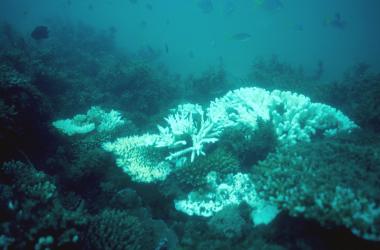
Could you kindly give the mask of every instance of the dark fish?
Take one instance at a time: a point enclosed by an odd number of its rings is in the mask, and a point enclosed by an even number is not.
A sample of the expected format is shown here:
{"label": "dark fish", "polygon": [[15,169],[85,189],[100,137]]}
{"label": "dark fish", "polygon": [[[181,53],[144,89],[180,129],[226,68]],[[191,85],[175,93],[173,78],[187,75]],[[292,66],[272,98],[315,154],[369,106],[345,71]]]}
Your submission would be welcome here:
{"label": "dark fish", "polygon": [[41,26],[43,25],[35,27],[35,28],[31,33],[31,37],[36,40],[40,40],[47,39],[49,36],[49,31],[47,26]]}
{"label": "dark fish", "polygon": [[326,18],[325,23],[325,25],[333,27],[339,29],[344,29],[346,26],[346,24],[345,20],[343,20],[340,13],[335,13],[335,15],[331,18]]}
{"label": "dark fish", "polygon": [[129,2],[133,4],[137,4],[138,0],[129,0]]}
{"label": "dark fish", "polygon": [[147,26],[148,25],[146,21],[144,20],[142,20],[139,25],[141,27],[139,28],[145,29]]}
{"label": "dark fish", "polygon": [[324,65],[323,61],[319,60],[317,66],[317,68],[313,76],[311,76],[311,79],[316,81],[320,80],[323,75],[325,71],[324,70]]}
{"label": "dark fish", "polygon": [[232,39],[238,41],[246,41],[251,39],[251,35],[247,33],[241,32],[243,33],[237,33],[232,36]]}
{"label": "dark fish", "polygon": [[282,9],[284,6],[281,0],[255,0],[256,4],[260,6],[262,8],[266,10],[271,11],[279,9]]}
{"label": "dark fish", "polygon": [[153,8],[152,4],[148,3],[146,3],[145,7],[147,8],[145,9],[152,10]]}
{"label": "dark fish", "polygon": [[223,13],[224,11],[224,15],[228,16],[232,15],[235,11],[236,10],[236,6],[234,2],[232,1],[228,1],[224,4]]}
{"label": "dark fish", "polygon": [[304,31],[304,27],[303,24],[295,24],[294,29],[297,31]]}
{"label": "dark fish", "polygon": [[108,29],[111,35],[114,35],[117,31],[116,27],[114,26],[110,26]]}
{"label": "dark fish", "polygon": [[198,6],[203,12],[204,13],[208,14],[208,13],[212,12],[214,8],[213,4],[211,0],[201,0],[199,1],[198,2]]}
{"label": "dark fish", "polygon": [[89,4],[88,6],[88,10],[92,11],[94,8],[92,4]]}
{"label": "dark fish", "polygon": [[169,51],[168,44],[165,43],[165,51],[168,55]]}

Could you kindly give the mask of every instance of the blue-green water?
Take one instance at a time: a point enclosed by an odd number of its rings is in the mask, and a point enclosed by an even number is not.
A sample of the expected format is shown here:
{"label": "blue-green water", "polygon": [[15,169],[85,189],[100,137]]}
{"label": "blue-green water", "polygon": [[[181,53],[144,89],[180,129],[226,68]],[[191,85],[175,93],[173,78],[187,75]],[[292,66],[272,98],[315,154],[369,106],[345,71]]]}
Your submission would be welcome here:
{"label": "blue-green water", "polygon": [[[212,1],[212,11],[205,13],[199,6],[199,1],[138,1],[134,4],[129,1],[64,1],[12,1],[2,0],[1,17],[15,23],[22,32],[27,33],[36,25],[55,20],[65,23],[75,23],[80,22],[89,24],[99,29],[107,29],[112,26],[117,30],[116,41],[121,48],[133,54],[146,45],[163,52],[167,44],[170,53],[162,53],[158,61],[168,65],[172,71],[181,74],[197,74],[222,62],[230,74],[243,77],[247,74],[252,60],[262,57],[268,57],[274,54],[295,65],[301,65],[309,72],[316,68],[318,61],[323,61],[326,67],[326,77],[336,79],[350,65],[364,61],[379,68],[378,57],[380,52],[379,17],[378,13],[380,6],[377,0],[359,1],[352,0],[318,1],[267,1],[273,4],[259,4],[263,1],[248,0],[230,1],[226,0]],[[238,41],[231,39],[233,35],[242,32],[249,33],[252,37],[247,41]],[[344,28],[337,27],[330,23],[338,12],[346,24]]]}

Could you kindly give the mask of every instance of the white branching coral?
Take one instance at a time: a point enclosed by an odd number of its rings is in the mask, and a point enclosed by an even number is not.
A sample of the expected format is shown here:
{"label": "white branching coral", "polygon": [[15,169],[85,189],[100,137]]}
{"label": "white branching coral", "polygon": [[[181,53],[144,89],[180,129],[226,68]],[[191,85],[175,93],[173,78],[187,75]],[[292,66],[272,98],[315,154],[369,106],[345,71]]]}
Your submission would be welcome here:
{"label": "white branching coral", "polygon": [[[312,103],[310,99],[302,95],[276,90],[271,92],[260,88],[242,88],[228,92],[225,96],[215,99],[206,110],[196,104],[181,104],[165,118],[166,126],[158,126],[158,134],[154,135],[135,136],[120,138],[113,142],[107,142],[103,144],[103,149],[114,154],[118,165],[136,181],[141,182],[152,182],[165,179],[175,166],[181,166],[185,160],[194,161],[195,158],[207,153],[207,145],[218,142],[222,133],[229,127],[236,126],[241,124],[251,126],[253,130],[259,129],[258,121],[263,120],[272,123],[281,146],[294,144],[300,141],[310,141],[314,135],[331,136],[342,130],[349,130],[357,126],[341,112],[327,105],[316,103]],[[92,107],[86,114],[78,115],[71,119],[57,121],[53,123],[56,128],[68,135],[88,133],[95,130],[100,133],[113,130],[126,122],[118,111],[113,110],[106,112],[98,107]]]}
{"label": "white branching coral", "polygon": [[122,117],[121,113],[117,111],[112,109],[110,112],[105,112],[104,110],[97,106],[92,106],[86,115],[88,120],[93,121],[97,124],[96,130],[99,132],[106,132],[114,130],[115,128],[125,124],[125,120]]}
{"label": "white branching coral", "polygon": [[172,110],[172,112],[176,112],[174,114],[170,114],[168,117],[164,118],[168,125],[167,127],[163,127],[158,125],[160,136],[157,141],[156,144],[157,147],[162,147],[182,145],[186,145],[188,143],[183,139],[178,140],[178,138],[193,134],[196,132],[196,125],[194,121],[194,116],[200,115],[203,118],[204,113],[202,107],[196,104],[183,104]]}
{"label": "white branching coral", "polygon": [[165,119],[168,124],[167,127],[158,126],[159,132],[160,132],[159,137],[155,143],[156,147],[168,147],[176,151],[165,158],[168,160],[177,160],[189,154],[192,162],[196,156],[205,155],[204,149],[205,145],[211,143],[218,141],[218,137],[225,126],[217,120],[214,120],[206,114],[200,105],[194,104],[184,104],[177,107],[174,114],[171,114]]}
{"label": "white branching coral", "polygon": [[180,105],[165,119],[168,124],[166,127],[158,126],[159,132],[159,137],[155,144],[158,147],[168,147],[171,151],[170,155],[165,159],[170,160],[177,160],[190,155],[191,162],[198,156],[205,154],[205,145],[217,142],[221,134],[226,127],[234,126],[240,124],[251,126],[254,130],[258,128],[258,120],[268,121],[272,123],[275,129],[280,145],[291,145],[301,141],[310,141],[313,136],[320,134],[327,136],[333,135],[342,130],[349,130],[356,127],[355,123],[353,122],[341,112],[327,105],[318,103],[312,103],[308,97],[286,91],[275,90],[271,92],[260,88],[242,88],[228,92],[225,96],[215,99],[210,105],[206,113],[200,105],[192,104],[188,104]]}

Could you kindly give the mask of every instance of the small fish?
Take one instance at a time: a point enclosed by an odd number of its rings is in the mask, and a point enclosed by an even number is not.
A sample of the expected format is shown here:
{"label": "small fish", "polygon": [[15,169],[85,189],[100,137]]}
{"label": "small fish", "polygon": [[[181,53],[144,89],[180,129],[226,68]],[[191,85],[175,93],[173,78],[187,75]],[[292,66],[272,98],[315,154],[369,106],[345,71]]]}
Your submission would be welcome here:
{"label": "small fish", "polygon": [[198,6],[203,12],[207,14],[212,12],[214,8],[213,4],[211,0],[199,0],[197,6],[198,4]]}
{"label": "small fish", "polygon": [[278,10],[276,9],[281,9],[285,6],[284,5],[281,0],[255,0],[255,4],[265,10],[269,11]]}
{"label": "small fish", "polygon": [[31,37],[36,40],[40,40],[47,39],[49,36],[49,31],[47,26],[41,26],[43,25],[35,27],[35,28],[31,33]]}
{"label": "small fish", "polygon": [[333,17],[326,17],[324,21],[324,25],[343,30],[346,26],[346,21],[342,19],[341,15],[338,11]]}
{"label": "small fish", "polygon": [[167,43],[166,42],[164,48],[165,46],[165,51],[168,55],[169,51],[169,48]]}
{"label": "small fish", "polygon": [[252,37],[249,33],[241,32],[242,33],[237,33],[233,35],[232,34],[232,39],[238,41],[247,41],[251,39]]}
{"label": "small fish", "polygon": [[133,4],[137,4],[138,0],[129,0],[129,2]]}
{"label": "small fish", "polygon": [[114,35],[117,31],[116,27],[114,26],[110,26],[108,29],[111,35]]}
{"label": "small fish", "polygon": [[148,25],[146,21],[144,20],[142,20],[139,25],[141,27],[139,28],[145,29],[147,26]]}
{"label": "small fish", "polygon": [[236,8],[236,6],[234,2],[232,1],[228,1],[224,4],[223,11],[223,12],[225,16],[229,16],[233,14],[235,12]]}
{"label": "small fish", "polygon": [[300,31],[298,32],[304,31],[304,25],[299,23],[294,25],[294,30],[296,31]]}
{"label": "small fish", "polygon": [[153,10],[153,7],[151,3],[146,3],[146,5],[145,6],[147,10]]}

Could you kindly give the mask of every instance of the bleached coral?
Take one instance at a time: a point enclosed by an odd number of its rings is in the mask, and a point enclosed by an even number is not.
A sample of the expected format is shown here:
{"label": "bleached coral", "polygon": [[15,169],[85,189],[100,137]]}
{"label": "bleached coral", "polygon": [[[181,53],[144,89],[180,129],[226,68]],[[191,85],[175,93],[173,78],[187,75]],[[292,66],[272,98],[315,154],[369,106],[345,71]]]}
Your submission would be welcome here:
{"label": "bleached coral", "polygon": [[334,108],[324,104],[314,103],[307,96],[286,91],[275,90],[270,92],[260,88],[241,88],[229,92],[224,96],[212,102],[209,109],[210,116],[216,117],[224,122],[236,124],[241,123],[251,126],[253,129],[257,129],[257,122],[259,118],[265,121],[271,121],[274,126],[280,144],[285,145],[292,145],[299,141],[308,141],[319,132],[323,135],[328,136],[334,135],[339,131],[349,130],[358,126],[342,113]]}
{"label": "bleached coral", "polygon": [[153,146],[157,138],[157,135],[145,134],[144,135],[119,138],[116,141],[103,143],[102,148],[107,151],[113,153],[116,157],[116,162],[117,166],[122,168],[134,181],[147,183],[164,180],[171,171],[171,167],[169,163],[164,160],[165,156]]}
{"label": "bleached coral", "polygon": [[158,126],[160,135],[155,143],[156,147],[168,147],[177,150],[165,158],[168,160],[176,160],[190,153],[190,160],[193,161],[196,156],[205,155],[204,148],[206,144],[212,143],[216,142],[224,126],[218,120],[214,120],[205,113],[200,105],[188,104],[180,105],[174,110],[176,114],[171,114],[165,119],[169,126],[165,127]]}
{"label": "bleached coral", "polygon": [[85,134],[95,130],[95,124],[87,121],[86,116],[82,115],[77,115],[70,119],[58,120],[53,122],[53,126],[60,131],[65,134],[69,136],[71,136],[75,134]]}
{"label": "bleached coral", "polygon": [[276,206],[261,199],[258,195],[254,184],[248,174],[240,173],[226,175],[226,178],[221,179],[217,172],[210,172],[206,177],[208,185],[208,192],[194,191],[188,194],[187,199],[179,200],[175,200],[175,208],[191,216],[194,215],[206,217],[210,217],[228,207],[232,205],[238,205],[244,202],[248,204],[253,209],[251,216],[255,225],[270,223],[276,216],[279,212]]}
{"label": "bleached coral", "polygon": [[[221,135],[226,128],[243,124],[255,130],[259,129],[258,123],[259,119],[273,123],[280,145],[291,145],[301,141],[310,141],[314,135],[332,135],[339,131],[355,128],[355,124],[341,112],[327,105],[316,103],[312,103],[310,99],[302,95],[276,90],[271,92],[260,88],[241,88],[227,93],[226,95],[213,101],[206,111],[198,104],[183,104],[174,109],[165,119],[167,126],[158,126],[159,135],[149,136],[149,142],[144,139],[137,137],[120,138],[112,144],[104,144],[103,148],[117,156],[117,165],[123,168],[134,180],[146,182],[164,179],[170,173],[172,162],[179,166],[183,165],[184,160],[188,159],[192,162],[196,157],[207,154],[207,145],[218,142]],[[114,121],[109,124],[100,122],[98,128],[113,128],[112,124],[119,124],[123,123],[116,112],[107,113],[93,109],[87,113],[91,114],[96,110],[93,120],[98,125],[100,121]],[[150,161],[151,157],[155,151],[160,152],[161,160]]]}
{"label": "bleached coral", "polygon": [[192,104],[179,105],[165,120],[168,124],[166,127],[158,126],[159,132],[159,136],[155,144],[156,147],[166,147],[170,149],[171,153],[166,159],[179,161],[190,156],[192,162],[197,156],[205,155],[205,145],[217,142],[220,136],[225,128],[241,124],[250,126],[254,130],[258,129],[258,120],[269,121],[273,124],[278,139],[281,145],[291,145],[301,141],[310,141],[313,136],[321,134],[326,136],[335,135],[338,131],[349,130],[356,127],[355,123],[353,122],[341,112],[327,105],[318,103],[312,103],[308,97],[298,94],[285,91],[275,90],[271,92],[260,88],[242,88],[228,92],[225,96],[218,98],[211,102],[206,113],[200,105]]}
{"label": "bleached coral", "polygon": [[271,93],[270,114],[271,120],[274,126],[279,142],[283,145],[293,145],[300,141],[310,141],[312,137],[318,134],[326,136],[331,136],[340,131],[349,131],[358,126],[341,112],[332,107],[325,104],[311,102],[310,98],[305,96],[287,91],[282,91],[276,90]]}
{"label": "bleached coral", "polygon": [[96,129],[99,132],[106,132],[114,130],[115,128],[125,124],[125,120],[122,118],[121,113],[117,111],[112,109],[110,112],[105,112],[104,110],[97,106],[92,106],[86,115],[88,120],[93,121],[97,124]]}
{"label": "bleached coral", "polygon": [[113,110],[107,113],[104,110],[97,106],[92,106],[86,114],[80,114],[76,115],[71,119],[58,120],[53,122],[53,126],[63,133],[70,136],[77,134],[84,134],[89,133],[95,130],[99,132],[109,132],[120,126],[125,124],[125,120],[123,119],[120,112]]}
{"label": "bleached coral", "polygon": [[244,123],[256,128],[258,118],[265,120],[270,120],[269,111],[271,100],[270,92],[260,88],[241,88],[229,92],[224,96],[220,98],[216,98],[215,100],[211,102],[209,109],[210,116],[215,117],[215,119],[221,120],[225,123],[230,123],[234,125],[238,123]]}
{"label": "bleached coral", "polygon": [[228,175],[225,180],[219,180],[217,172],[211,172],[206,176],[210,190],[209,192],[203,193],[195,191],[191,192],[185,200],[176,200],[175,205],[176,209],[190,215],[195,215],[207,217],[211,216],[217,212],[221,211],[225,207],[231,205],[238,205],[245,200],[249,205],[254,206],[258,199],[258,197],[253,184],[248,175],[249,174],[238,173],[234,175],[232,174]]}

